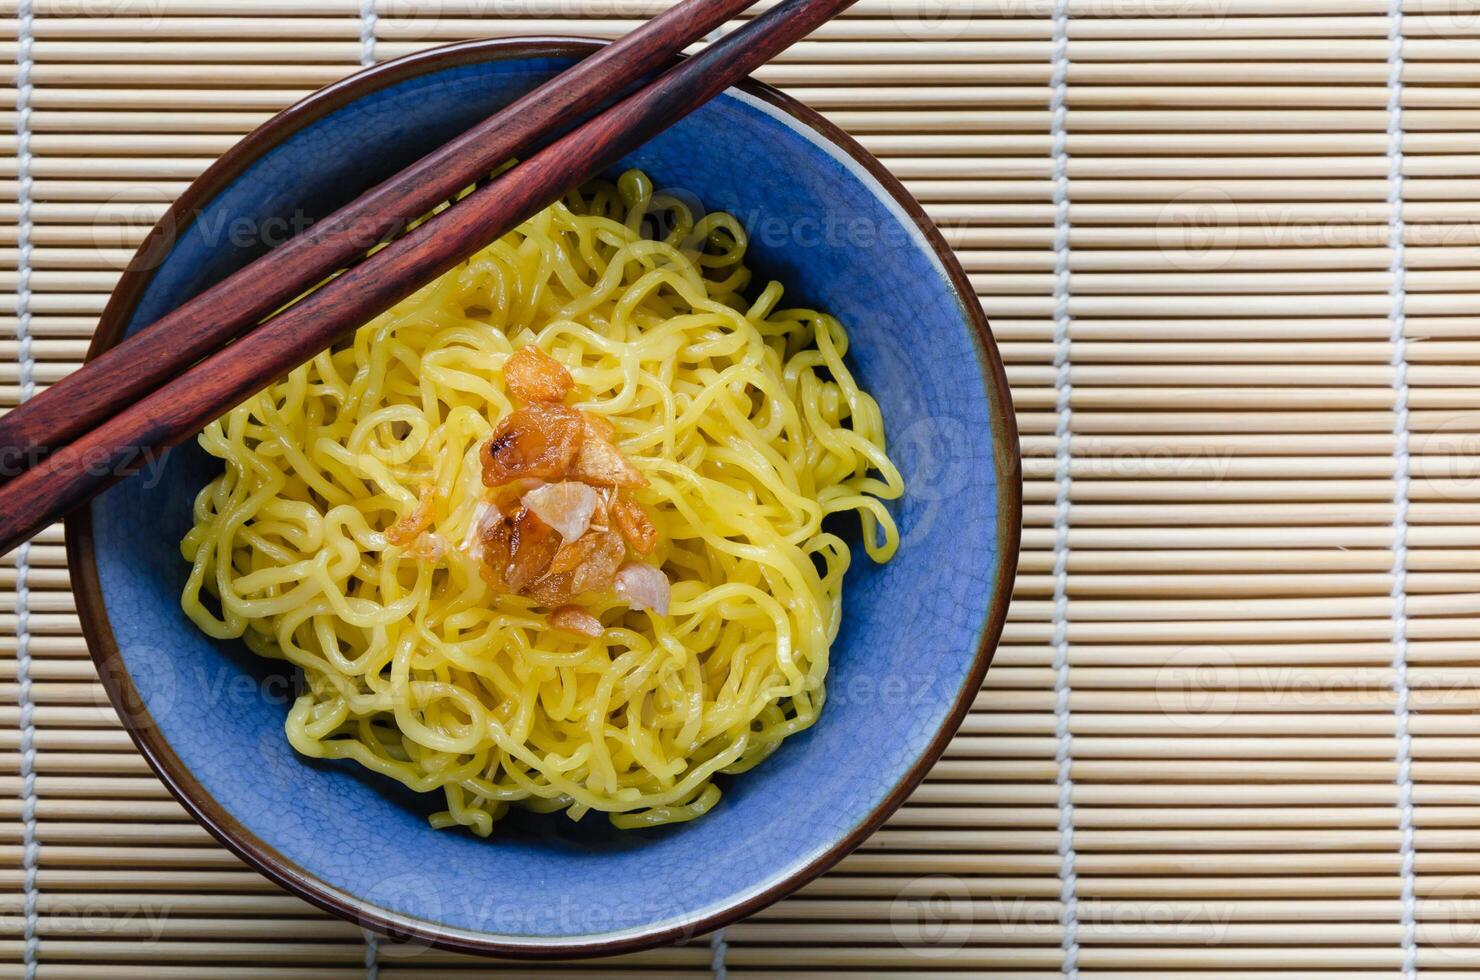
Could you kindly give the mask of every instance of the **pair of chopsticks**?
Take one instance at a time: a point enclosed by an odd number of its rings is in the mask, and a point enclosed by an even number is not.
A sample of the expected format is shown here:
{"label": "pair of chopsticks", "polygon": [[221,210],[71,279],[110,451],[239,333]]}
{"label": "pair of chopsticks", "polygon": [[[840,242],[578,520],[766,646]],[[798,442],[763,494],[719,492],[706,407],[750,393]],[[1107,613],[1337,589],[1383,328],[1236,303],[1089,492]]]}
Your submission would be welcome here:
{"label": "pair of chopsticks", "polygon": [[[856,0],[785,0],[558,138],[552,134],[640,81],[757,0],[685,0],[668,11],[566,71],[108,351],[0,419],[0,459],[29,466],[0,486],[0,554],[6,553],[134,468],[150,454],[185,441],[205,425],[536,213],[741,79]],[[508,160],[529,156],[430,220],[397,237],[412,222]],[[270,319],[262,319],[341,269],[342,273]],[[368,247],[389,239],[385,247],[367,256]]]}

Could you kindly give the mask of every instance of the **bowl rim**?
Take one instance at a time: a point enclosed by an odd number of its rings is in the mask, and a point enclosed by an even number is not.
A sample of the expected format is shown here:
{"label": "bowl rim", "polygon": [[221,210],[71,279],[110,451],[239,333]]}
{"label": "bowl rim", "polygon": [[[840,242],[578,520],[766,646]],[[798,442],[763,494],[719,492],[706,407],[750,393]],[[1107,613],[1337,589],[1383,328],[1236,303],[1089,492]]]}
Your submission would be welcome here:
{"label": "bowl rim", "polygon": [[[855,140],[808,106],[768,85],[749,79],[734,87],[779,109],[847,154],[888,192],[923,234],[943,268],[985,356],[979,358],[992,411],[993,459],[998,491],[999,572],[971,666],[944,720],[920,756],[862,821],[817,856],[782,879],[719,910],[672,925],[632,929],[610,939],[598,935],[524,940],[427,921],[372,905],[306,871],[249,831],[201,786],[163,738],[123,666],[97,574],[90,506],[84,506],[65,517],[65,543],[79,620],[102,685],[135,746],[175,799],[220,843],[264,877],[314,905],[364,928],[456,952],[530,959],[591,957],[631,952],[711,932],[780,900],[834,865],[871,835],[913,792],[955,735],[980,689],[1003,630],[1019,555],[1022,512],[1021,457],[1017,426],[1005,369],[985,314],[961,265],[937,228],[903,184]],[[607,43],[590,37],[554,36],[485,38],[435,47],[371,66],[316,91],[257,126],[190,183],[143,239],[106,304],[85,359],[91,360],[121,341],[125,327],[158,265],[149,258],[166,253],[200,208],[271,149],[306,126],[356,100],[388,86],[432,72],[486,61],[541,57],[584,57]]]}

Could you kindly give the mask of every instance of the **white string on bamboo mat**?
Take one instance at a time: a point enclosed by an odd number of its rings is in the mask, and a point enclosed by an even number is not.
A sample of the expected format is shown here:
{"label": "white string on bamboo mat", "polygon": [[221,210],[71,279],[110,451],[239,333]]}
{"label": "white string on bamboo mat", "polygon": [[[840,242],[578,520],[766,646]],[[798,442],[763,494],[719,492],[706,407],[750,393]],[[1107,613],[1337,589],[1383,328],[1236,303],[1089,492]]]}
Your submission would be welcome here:
{"label": "white string on bamboo mat", "polygon": [[367,67],[376,63],[376,26],[378,19],[376,8],[376,0],[361,0],[359,12],[361,52],[360,59],[361,65]]}
{"label": "white string on bamboo mat", "polygon": [[[376,28],[378,17],[376,10],[376,0],[361,0],[359,19],[361,48],[360,63],[364,68],[375,64]],[[364,964],[367,980],[378,980],[378,954],[379,936],[371,929],[365,928],[362,932],[365,943]]]}
{"label": "white string on bamboo mat", "polygon": [[1053,327],[1056,398],[1056,432],[1052,634],[1055,700],[1054,704],[1058,795],[1063,974],[1071,980],[1078,976],[1078,927],[1073,814],[1072,742],[1069,701],[1071,693],[1069,662],[1067,572],[1071,479],[1070,474],[1072,433],[1070,335],[1070,235],[1068,157],[1067,149],[1068,33],[1069,0],[1056,0],[1053,12],[1050,111],[1053,196],[1055,210],[1054,251]]}
{"label": "white string on bamboo mat", "polygon": [[722,928],[715,931],[710,937],[711,959],[711,969],[714,980],[727,980],[727,970],[726,959],[728,947],[725,937],[725,930]]}
{"label": "white string on bamboo mat", "polygon": [[[725,939],[725,928],[720,928],[711,934],[709,943],[711,951],[711,970],[714,980],[727,980],[727,960],[728,945]],[[703,38],[706,44],[712,43],[720,38],[723,32],[723,25],[718,25]]]}
{"label": "white string on bamboo mat", "polygon": [[1409,418],[1406,349],[1406,259],[1403,202],[1403,92],[1404,46],[1402,0],[1391,0],[1389,15],[1389,43],[1387,91],[1388,127],[1387,131],[1389,238],[1391,254],[1391,364],[1393,371],[1394,498],[1392,587],[1393,667],[1400,859],[1403,976],[1409,980],[1417,976],[1414,820],[1411,735],[1409,714],[1410,694],[1407,669],[1407,533],[1410,483]]}
{"label": "white string on bamboo mat", "polygon": [[[361,0],[359,17],[361,49],[360,60],[362,67],[369,67],[376,63],[376,26],[378,18],[376,10],[376,0]],[[361,931],[366,945],[363,961],[367,980],[378,980],[378,969],[379,935],[371,929],[366,928]]]}
{"label": "white string on bamboo mat", "polygon": [[374,931],[365,927],[362,931],[365,942],[365,951],[363,959],[367,980],[378,980],[378,945],[379,937]]}
{"label": "white string on bamboo mat", "polygon": [[[38,888],[39,852],[36,812],[37,807],[34,705],[31,679],[29,567],[30,543],[26,541],[16,551],[16,669],[19,709],[20,787],[23,853],[23,972],[28,980],[36,975],[39,957],[38,920]],[[31,334],[33,195],[31,135],[34,23],[33,0],[21,0],[17,7],[16,142],[17,196],[17,250],[16,317],[20,401],[34,395],[34,359]]]}

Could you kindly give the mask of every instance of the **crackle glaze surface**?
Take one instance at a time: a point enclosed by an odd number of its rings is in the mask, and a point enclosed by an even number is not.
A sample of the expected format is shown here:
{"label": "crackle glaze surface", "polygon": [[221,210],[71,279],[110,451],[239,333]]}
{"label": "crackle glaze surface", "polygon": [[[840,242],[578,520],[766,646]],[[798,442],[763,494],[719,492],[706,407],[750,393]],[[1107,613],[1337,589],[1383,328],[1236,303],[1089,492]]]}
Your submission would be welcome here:
{"label": "crackle glaze surface", "polygon": [[[682,190],[711,209],[731,210],[752,230],[752,256],[760,276],[780,278],[790,300],[835,312],[850,331],[852,364],[884,410],[889,444],[910,488],[896,508],[904,543],[892,564],[875,568],[858,547],[846,585],[844,626],[832,652],[828,704],[817,727],[791,739],[759,769],[724,782],[724,800],[701,821],[655,831],[617,833],[596,814],[575,826],[561,816],[514,815],[488,840],[426,826],[441,797],[420,798],[351,764],[321,764],[295,756],[281,733],[292,681],[236,643],[209,641],[184,618],[177,601],[188,569],[177,551],[195,494],[215,467],[193,444],[172,453],[159,481],[135,476],[95,501],[91,510],[99,584],[122,661],[155,730],[198,784],[202,807],[226,812],[294,876],[380,911],[423,921],[429,930],[491,934],[510,944],[616,939],[691,923],[734,907],[808,865],[864,822],[920,758],[956,701],[985,631],[994,589],[1004,569],[1001,479],[1011,453],[994,454],[995,419],[982,349],[934,252],[895,201],[846,154],[757,97],[732,91],[622,161],[646,170],[661,188]],[[283,218],[285,227],[327,211],[559,69],[561,61],[528,57],[449,68],[374,92],[305,127],[252,165],[182,231],[134,310],[129,329],[144,325],[252,257],[236,243],[231,218]]]}

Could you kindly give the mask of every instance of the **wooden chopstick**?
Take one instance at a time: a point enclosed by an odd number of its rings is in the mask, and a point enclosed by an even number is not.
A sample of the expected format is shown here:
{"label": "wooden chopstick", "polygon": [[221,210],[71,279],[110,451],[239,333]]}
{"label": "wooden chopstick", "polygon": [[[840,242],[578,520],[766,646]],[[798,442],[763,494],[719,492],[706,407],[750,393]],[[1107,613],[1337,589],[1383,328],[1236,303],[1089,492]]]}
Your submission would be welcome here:
{"label": "wooden chopstick", "polygon": [[362,258],[369,248],[403,231],[409,224],[508,161],[534,151],[563,128],[616,97],[757,0],[685,0],[502,109],[93,360],[78,371],[0,417],[0,456],[20,471],[125,409],[128,405],[234,339],[335,272]]}
{"label": "wooden chopstick", "polygon": [[4,554],[135,467],[144,454],[178,444],[243,400],[511,229],[712,98],[852,4],[856,0],[787,0],[667,71],[655,81],[569,132],[430,220],[387,245],[308,296],[0,486],[0,554]]}

